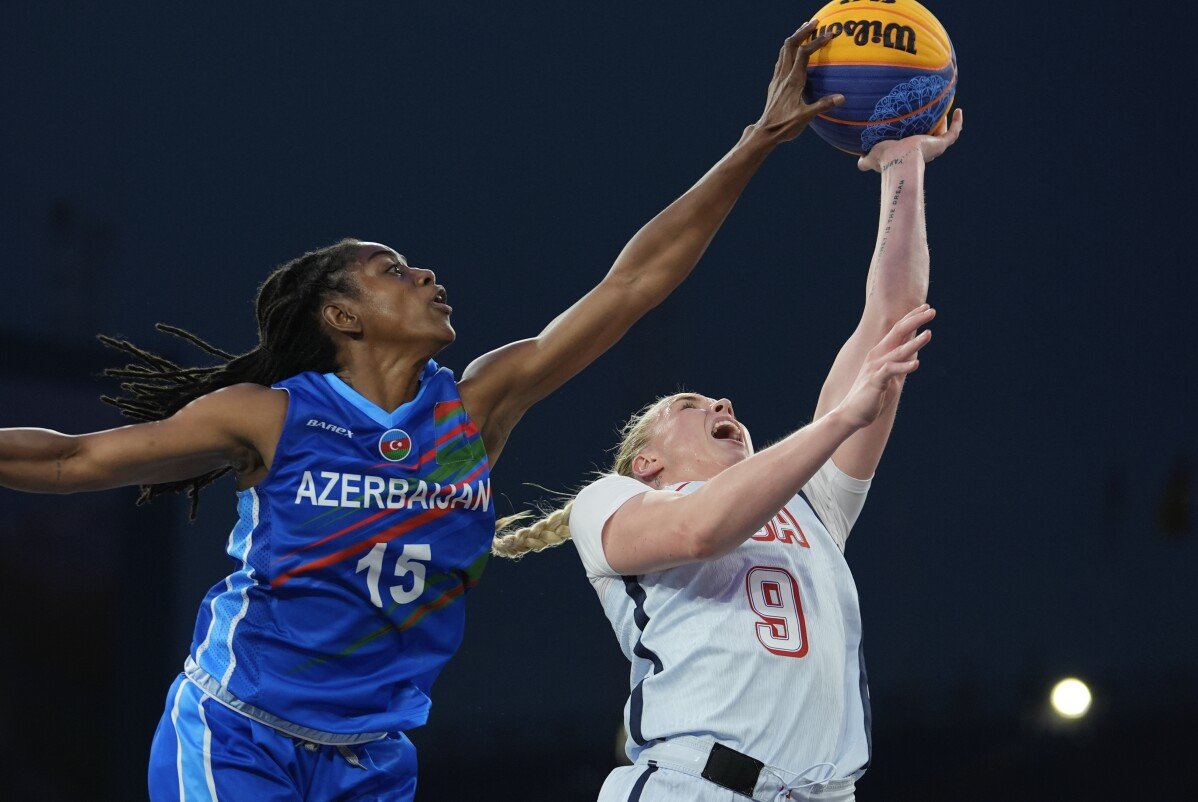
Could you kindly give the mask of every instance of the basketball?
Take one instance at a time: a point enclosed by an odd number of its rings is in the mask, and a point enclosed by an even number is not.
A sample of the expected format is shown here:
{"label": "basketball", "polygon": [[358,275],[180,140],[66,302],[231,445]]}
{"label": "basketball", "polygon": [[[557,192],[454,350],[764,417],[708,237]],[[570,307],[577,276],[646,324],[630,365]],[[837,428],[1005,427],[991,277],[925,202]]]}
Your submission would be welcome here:
{"label": "basketball", "polygon": [[856,155],[868,153],[877,142],[932,132],[946,119],[957,87],[957,64],[954,50],[946,30],[931,12],[914,0],[833,0],[813,15],[819,22],[817,33],[831,32],[835,38],[810,57],[805,97],[809,103],[831,94],[843,94],[846,102],[813,120],[809,126],[823,139],[840,150]]}

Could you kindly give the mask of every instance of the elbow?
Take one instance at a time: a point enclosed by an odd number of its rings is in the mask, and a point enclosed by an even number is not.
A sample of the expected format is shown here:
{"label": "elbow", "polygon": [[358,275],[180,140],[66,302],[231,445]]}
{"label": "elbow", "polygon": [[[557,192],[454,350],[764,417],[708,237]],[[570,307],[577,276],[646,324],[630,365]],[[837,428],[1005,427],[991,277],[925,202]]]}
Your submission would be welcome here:
{"label": "elbow", "polygon": [[639,317],[665,300],[678,282],[671,283],[657,280],[643,269],[617,263],[604,278],[601,283],[622,297],[621,308],[637,309]]}
{"label": "elbow", "polygon": [[[702,506],[690,505],[674,524],[674,541],[687,560],[693,562],[704,562],[718,559],[732,552],[757,530],[741,531],[742,525],[726,519],[719,509],[712,510]],[[697,501],[707,488],[685,498],[690,501]]]}
{"label": "elbow", "polygon": [[82,445],[77,438],[72,437],[54,459],[54,483],[49,492],[53,494],[65,495],[92,489],[84,479],[88,474],[86,452]]}
{"label": "elbow", "polygon": [[723,556],[729,551],[725,544],[726,538],[720,537],[720,533],[710,525],[695,525],[687,528],[679,537],[677,541],[682,544],[684,553],[689,562],[701,562],[713,560]]}
{"label": "elbow", "polygon": [[629,300],[640,294],[643,277],[641,273],[630,266],[621,264],[617,262],[601,280],[599,287]]}
{"label": "elbow", "polygon": [[685,554],[688,560],[692,562],[700,562],[712,560],[717,556],[716,550],[714,544],[708,539],[694,535],[691,535],[685,542]]}

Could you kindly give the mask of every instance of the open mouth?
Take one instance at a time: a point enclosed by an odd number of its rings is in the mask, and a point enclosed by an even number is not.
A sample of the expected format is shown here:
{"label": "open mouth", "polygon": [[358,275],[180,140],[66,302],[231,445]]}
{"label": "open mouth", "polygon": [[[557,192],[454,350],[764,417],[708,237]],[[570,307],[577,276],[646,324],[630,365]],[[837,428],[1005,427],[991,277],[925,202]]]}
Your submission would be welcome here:
{"label": "open mouth", "polygon": [[714,424],[710,432],[711,436],[715,439],[720,440],[730,440],[743,445],[743,433],[739,426],[731,420],[725,419]]}
{"label": "open mouth", "polygon": [[447,294],[443,287],[436,292],[431,303],[434,306],[443,311],[452,312],[452,307],[447,304]]}

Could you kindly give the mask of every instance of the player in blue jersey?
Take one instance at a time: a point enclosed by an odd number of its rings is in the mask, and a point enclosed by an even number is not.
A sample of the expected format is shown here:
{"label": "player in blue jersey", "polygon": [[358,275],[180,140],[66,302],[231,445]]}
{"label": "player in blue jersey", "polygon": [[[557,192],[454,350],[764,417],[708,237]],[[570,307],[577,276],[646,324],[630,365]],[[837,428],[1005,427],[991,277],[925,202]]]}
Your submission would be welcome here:
{"label": "player in blue jersey", "polygon": [[631,766],[614,769],[601,790],[599,802],[732,802],[737,799],[849,802],[870,759],[870,716],[856,587],[842,552],[889,437],[905,378],[918,367],[918,351],[930,341],[930,331],[916,332],[935,315],[926,304],[929,259],[923,210],[923,167],[957,140],[963,117],[959,110],[945,132],[877,144],[858,166],[882,172],[882,200],[875,252],[868,275],[865,307],[857,328],[841,350],[821,391],[812,423],[757,454],[729,399],[682,393],[651,404],[629,420],[611,473],[586,486],[566,507],[528,526],[513,525],[495,538],[494,553],[514,557],[572,539],[632,669],[625,717]]}
{"label": "player in blue jersey", "polygon": [[523,413],[612,346],[630,326],[686,278],[746,184],[774,147],[797,136],[812,117],[843,101],[838,95],[809,106],[802,97],[807,59],[828,37],[811,38],[814,20],[785,41],[761,117],[704,177],[633,236],[603,280],[535,337],[506,345],[471,362],[458,380],[431,358],[455,339],[447,293],[434,274],[385,245],[349,239],[291,261],[270,274],[257,295],[258,346],[243,355],[229,354],[180,329],[162,327],[222,360],[216,367],[183,367],[125,341],[105,340],[137,361],[110,374],[124,379],[125,397],[108,400],[144,423],[75,437],[37,428],[0,431],[0,485],[30,492],[66,493],[140,484],[143,498],[185,489],[196,504],[201,488],[228,470],[236,474],[239,520],[227,543],[237,568],[204,598],[185,668],[169,692],[151,752],[149,784],[153,800],[412,799],[416,781],[415,753],[403,732],[426,721],[431,684],[463,636],[463,594],[478,580],[495,531],[489,472]]}

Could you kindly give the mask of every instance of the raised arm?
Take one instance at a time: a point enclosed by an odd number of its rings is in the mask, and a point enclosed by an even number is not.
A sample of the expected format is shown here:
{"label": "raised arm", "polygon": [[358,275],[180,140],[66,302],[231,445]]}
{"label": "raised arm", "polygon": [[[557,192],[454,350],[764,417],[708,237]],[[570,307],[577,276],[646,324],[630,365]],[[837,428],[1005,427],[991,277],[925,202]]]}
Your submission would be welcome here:
{"label": "raised arm", "polygon": [[936,313],[925,305],[910,311],[869,351],[840,403],[818,419],[779,442],[722,471],[693,493],[686,495],[671,491],[649,491],[629,499],[606,521],[602,534],[604,554],[612,569],[626,575],[642,574],[696,561],[716,559],[734,550],[769,521],[846,441],[871,426],[894,401],[906,376],[918,368],[918,351],[931,340],[930,330],[915,335],[916,330],[930,321]]}
{"label": "raised arm", "polygon": [[125,485],[150,485],[187,479],[230,465],[245,475],[270,463],[286,410],[286,393],[255,385],[243,384],[225,388],[198,399],[168,419],[82,435],[67,435],[44,429],[0,429],[0,486],[29,492],[56,493],[102,490]]}
{"label": "raised arm", "polygon": [[[823,387],[815,413],[816,419],[837,406],[851,387],[866,355],[904,314],[927,299],[929,275],[929,257],[924,212],[924,165],[944,152],[960,136],[963,120],[962,112],[957,109],[950,127],[940,134],[880,142],[859,163],[860,169],[881,172],[881,198],[876,245],[867,277],[865,307],[856,329],[840,351]],[[872,424],[852,436],[835,451],[833,459],[838,468],[854,478],[867,479],[874,475],[892,429],[898,404],[898,392]]]}
{"label": "raised arm", "polygon": [[587,294],[550,323],[537,337],[514,342],[480,357],[468,366],[458,387],[468,410],[481,425],[483,437],[493,461],[497,457],[510,431],[529,407],[562,385],[619,340],[638,319],[663,300],[687,277],[754,173],[777,144],[795,138],[814,116],[844,101],[841,96],[829,96],[810,106],[801,99],[809,55],[829,41],[829,35],[808,40],[818,21],[812,20],[787,39],[781,50],[767,94],[766,108],[758,121],[747,128],[735,146],[688,191],[650,221],[628,242],[603,280]]}

